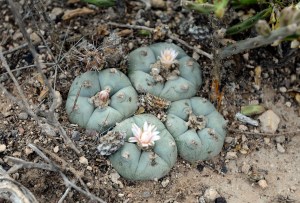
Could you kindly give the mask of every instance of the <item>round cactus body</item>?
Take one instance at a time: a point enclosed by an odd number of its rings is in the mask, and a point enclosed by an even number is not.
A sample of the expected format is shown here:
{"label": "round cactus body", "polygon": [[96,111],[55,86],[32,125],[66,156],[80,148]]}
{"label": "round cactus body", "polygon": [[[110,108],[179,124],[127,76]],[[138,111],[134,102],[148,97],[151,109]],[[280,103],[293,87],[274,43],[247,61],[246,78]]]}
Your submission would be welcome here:
{"label": "round cactus body", "polygon": [[77,124],[82,127],[89,129],[100,131],[104,131],[113,126],[117,123],[133,115],[137,108],[137,94],[126,75],[115,69],[107,69],[100,71],[89,71],[77,77],[72,84],[68,96],[66,104],[66,110],[70,121]]}
{"label": "round cactus body", "polygon": [[[148,114],[141,114],[127,119],[117,125],[112,131],[120,131],[126,133],[125,144],[115,153],[109,157],[110,160],[113,166],[118,172],[122,176],[127,179],[132,180],[149,180],[158,179],[166,175],[171,169],[175,163],[177,158],[177,149],[176,144],[174,139],[165,127],[155,116]],[[134,135],[132,129],[133,131],[133,123],[140,127],[144,125],[145,121],[152,125],[156,127],[159,133],[160,139],[155,142],[154,146],[150,149],[144,150],[135,143],[129,142]]]}
{"label": "round cactus body", "polygon": [[226,134],[225,126],[227,122],[225,120],[216,110],[212,104],[206,99],[198,97],[192,97],[194,98],[181,100],[173,102],[168,110],[166,124],[167,128],[174,138],[176,142],[180,156],[184,159],[190,162],[193,162],[201,160],[207,160],[220,153],[223,145]]}
{"label": "round cactus body", "polygon": [[189,98],[195,95],[202,82],[200,66],[194,59],[186,55],[186,54],[181,48],[174,44],[170,43],[158,43],[149,46],[139,48],[130,53],[129,58],[129,77],[138,92],[149,93],[162,98],[172,101]]}

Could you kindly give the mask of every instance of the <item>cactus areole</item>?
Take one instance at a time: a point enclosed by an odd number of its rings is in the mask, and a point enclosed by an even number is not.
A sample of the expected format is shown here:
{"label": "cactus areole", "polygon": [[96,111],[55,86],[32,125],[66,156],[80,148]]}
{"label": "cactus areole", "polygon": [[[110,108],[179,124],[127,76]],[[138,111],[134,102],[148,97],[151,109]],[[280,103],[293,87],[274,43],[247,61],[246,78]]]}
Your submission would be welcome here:
{"label": "cactus areole", "polygon": [[200,66],[194,59],[188,56],[181,48],[174,44],[170,43],[159,43],[148,46],[139,48],[130,53],[129,58],[129,77],[138,92],[147,92],[156,96],[172,101],[189,98],[195,95],[202,82]]}
{"label": "cactus areole", "polygon": [[100,71],[89,71],[77,77],[72,84],[68,96],[66,104],[67,113],[71,122],[88,129],[92,129],[101,132],[106,130],[125,119],[134,114],[137,108],[137,94],[126,75],[115,69],[107,69]]}

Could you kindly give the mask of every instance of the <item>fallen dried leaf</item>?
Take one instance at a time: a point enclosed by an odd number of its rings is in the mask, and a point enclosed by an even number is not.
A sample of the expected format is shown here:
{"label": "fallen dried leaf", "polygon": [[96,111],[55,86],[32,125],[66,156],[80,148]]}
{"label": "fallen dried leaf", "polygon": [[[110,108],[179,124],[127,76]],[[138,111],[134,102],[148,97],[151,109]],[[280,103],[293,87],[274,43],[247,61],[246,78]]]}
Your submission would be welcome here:
{"label": "fallen dried leaf", "polygon": [[255,79],[255,84],[260,90],[261,82],[261,76],[262,70],[261,66],[257,66],[255,69],[255,76],[254,81]]}
{"label": "fallen dried leaf", "polygon": [[62,18],[64,20],[68,20],[75,17],[84,15],[88,14],[92,14],[96,12],[95,11],[86,7],[82,7],[84,8],[78,8],[73,10],[69,10],[65,11],[65,12]]}
{"label": "fallen dried leaf", "polygon": [[80,0],[68,0],[67,4],[72,4],[80,2]]}
{"label": "fallen dried leaf", "polygon": [[120,37],[123,37],[131,35],[133,31],[130,29],[127,29],[123,30],[117,33]]}

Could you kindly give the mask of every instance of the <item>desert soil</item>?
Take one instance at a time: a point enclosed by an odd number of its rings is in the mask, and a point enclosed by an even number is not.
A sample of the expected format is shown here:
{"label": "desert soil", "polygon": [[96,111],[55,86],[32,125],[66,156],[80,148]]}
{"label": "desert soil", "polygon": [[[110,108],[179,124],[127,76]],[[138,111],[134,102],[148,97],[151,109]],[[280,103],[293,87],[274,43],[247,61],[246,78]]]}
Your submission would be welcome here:
{"label": "desert soil", "polygon": [[[263,47],[243,53],[221,61],[221,67],[219,71],[221,91],[223,96],[219,103],[213,100],[211,87],[212,79],[216,74],[213,70],[214,62],[179,43],[168,38],[164,33],[163,26],[168,26],[171,31],[191,46],[197,46],[210,54],[215,49],[212,34],[214,28],[227,27],[236,13],[231,9],[222,21],[192,12],[171,1],[163,2],[157,0],[152,2],[152,7],[147,10],[141,1],[128,1],[113,8],[102,9],[79,2],[53,1],[20,1],[18,3],[27,29],[31,36],[42,59],[46,63],[44,71],[52,83],[62,96],[62,104],[56,111],[60,122],[81,152],[80,156],[66,146],[60,135],[52,136],[43,132],[29,115],[1,93],[0,98],[0,164],[7,171],[13,166],[7,162],[6,156],[11,156],[34,162],[44,162],[41,158],[28,147],[29,142],[48,151],[48,157],[60,166],[68,177],[80,186],[77,176],[81,177],[90,192],[108,202],[159,202],[163,203],[174,202],[199,202],[208,197],[207,192],[216,193],[216,202],[243,203],[300,202],[300,113],[299,104],[294,96],[299,93],[300,69],[300,52],[292,50],[284,42],[281,47]],[[96,46],[103,57],[100,65],[106,68],[117,68],[126,73],[128,53],[136,48],[157,42],[168,41],[176,43],[200,63],[203,73],[203,84],[199,90],[198,95],[209,99],[220,107],[219,111],[228,121],[228,132],[222,152],[212,160],[190,164],[179,158],[169,174],[162,179],[151,181],[129,181],[119,177],[107,158],[99,155],[96,149],[99,137],[85,133],[85,130],[69,122],[64,107],[69,88],[74,78],[92,67],[80,58],[72,49],[84,40]],[[0,22],[1,40],[0,49],[4,53],[9,65],[14,72],[30,104],[35,108],[48,109],[48,96],[43,94],[43,82],[39,77],[36,70],[28,66],[33,64],[32,57],[27,47],[9,52],[14,48],[26,43],[6,2],[0,1],[1,17]],[[10,175],[30,190],[40,202],[58,202],[66,190],[63,180],[57,173],[39,169],[21,169]],[[255,127],[237,120],[234,115],[240,111],[241,107],[250,104],[259,104],[272,111],[281,119],[275,133],[267,133],[259,126]],[[163,28],[158,33],[150,35],[141,34],[140,29],[130,29],[109,25],[108,22],[116,22],[120,24],[128,24]],[[72,189],[67,195],[64,202],[92,202],[89,198]],[[3,65],[0,70],[2,83],[8,90],[19,98],[17,90],[12,81],[6,77]],[[64,20],[64,14],[68,10],[87,7],[93,11],[89,14],[83,14]],[[251,30],[237,36],[236,40],[255,36],[255,32]],[[255,71],[257,66],[261,66],[261,78],[257,87],[257,77]],[[105,46],[112,46],[114,58],[109,57],[110,53]],[[44,38],[53,55],[45,47],[40,36]],[[60,66],[53,66],[53,56],[57,58]],[[43,17],[42,12],[50,15],[50,21]],[[254,115],[253,119],[257,120],[259,115]],[[77,47],[77,51],[82,53],[81,49]]]}

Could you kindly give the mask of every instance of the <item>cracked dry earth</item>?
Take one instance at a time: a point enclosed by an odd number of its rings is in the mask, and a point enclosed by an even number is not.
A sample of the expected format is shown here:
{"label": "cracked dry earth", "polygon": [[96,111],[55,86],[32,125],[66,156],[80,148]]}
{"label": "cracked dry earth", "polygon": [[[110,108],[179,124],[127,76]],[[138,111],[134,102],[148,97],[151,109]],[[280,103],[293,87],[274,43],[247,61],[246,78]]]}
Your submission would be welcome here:
{"label": "cracked dry earth", "polygon": [[[49,158],[62,168],[66,175],[80,185],[75,176],[67,168],[73,168],[76,174],[82,178],[90,192],[108,202],[142,202],[177,203],[203,202],[209,198],[216,202],[243,203],[300,202],[300,114],[299,105],[289,91],[300,83],[300,58],[298,54],[280,56],[275,48],[258,48],[223,61],[221,74],[224,95],[219,111],[228,121],[228,132],[222,152],[212,160],[190,164],[179,158],[170,173],[164,178],[154,181],[132,182],[119,177],[106,157],[100,156],[97,152],[98,138],[68,121],[64,106],[69,88],[74,78],[86,70],[73,61],[63,61],[56,82],[56,88],[62,95],[63,103],[56,111],[62,125],[82,153],[80,157],[65,145],[61,137],[46,135],[27,114],[1,94],[0,99],[0,164],[6,171],[13,166],[5,160],[7,155],[34,162],[44,161],[27,146],[30,142],[49,151]],[[102,43],[109,33],[123,33],[119,39],[118,50],[122,50],[121,54],[125,56],[133,49],[160,41],[171,40],[163,37],[156,39],[139,35],[138,31],[112,27],[99,28],[96,39],[91,36],[91,27],[97,27],[100,20],[103,26],[109,21],[152,26],[161,23],[165,23],[184,40],[192,45],[201,44],[205,50],[210,50],[210,40],[200,41],[198,33],[186,34],[183,26],[193,22],[201,29],[208,24],[203,16],[179,8],[166,9],[154,8],[145,12],[144,4],[138,1],[126,1],[127,11],[123,19],[117,18],[115,9],[100,9],[93,7],[94,13],[77,17],[72,21],[61,20],[62,13],[57,15],[54,22],[61,43],[68,29],[69,33],[63,52],[67,52],[83,35],[90,42]],[[30,190],[40,202],[58,202],[66,188],[60,176],[56,173],[38,169],[21,169],[10,175]],[[277,131],[272,135],[262,132],[261,127],[254,127],[236,120],[235,115],[242,106],[252,103],[258,103],[271,110],[281,119]],[[47,108],[47,96],[40,101],[37,99],[43,91],[36,70],[27,68],[17,72],[17,78],[30,102],[43,108]],[[5,31],[10,30],[9,40],[1,42],[1,49],[6,50],[24,43],[19,31],[7,6],[0,4],[4,19],[0,19],[2,36],[6,37]],[[212,62],[201,56],[197,59],[203,70],[203,84],[198,95],[210,99],[212,73]],[[6,56],[10,66],[16,68],[31,64],[30,55],[26,48]],[[47,12],[54,14],[53,10],[59,8],[63,11],[85,6],[79,3],[68,4],[58,1],[46,1]],[[86,196],[72,189],[63,202],[92,202]],[[260,89],[254,88],[255,75],[254,67],[262,65],[262,79]],[[118,66],[126,74],[126,57],[119,57],[117,61],[107,61],[108,66]],[[11,80],[3,79],[4,69],[0,69],[2,83],[17,96],[17,92]],[[45,70],[48,77],[54,79],[54,68],[48,64]],[[42,47],[38,47],[39,52],[45,59],[48,54]],[[37,32],[29,20],[28,26],[31,32]],[[292,59],[279,66],[281,60],[286,58]],[[46,39],[49,31],[42,26]],[[178,44],[192,56],[192,51]],[[177,21],[182,22],[178,27]],[[21,5],[26,4],[20,0]],[[206,28],[207,32],[212,28]]]}

